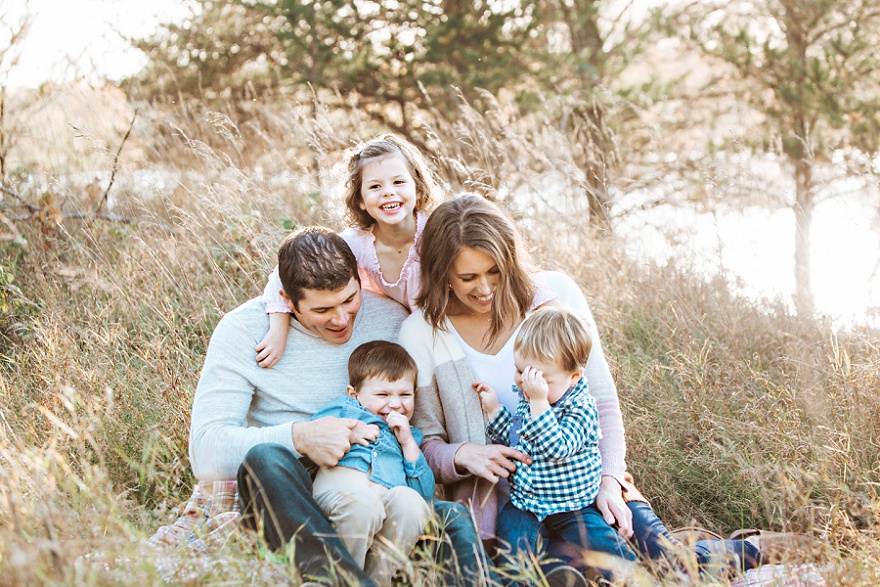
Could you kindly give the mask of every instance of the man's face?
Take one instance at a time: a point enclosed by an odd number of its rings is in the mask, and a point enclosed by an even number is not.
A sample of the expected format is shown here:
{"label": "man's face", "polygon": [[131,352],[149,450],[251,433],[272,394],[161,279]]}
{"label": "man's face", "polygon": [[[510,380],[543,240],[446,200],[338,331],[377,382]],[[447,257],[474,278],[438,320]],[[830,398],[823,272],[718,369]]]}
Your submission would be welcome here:
{"label": "man's face", "polygon": [[293,315],[304,328],[322,337],[329,342],[336,344],[344,344],[350,339],[353,331],[354,322],[362,302],[360,285],[356,279],[352,278],[348,284],[337,290],[326,290],[304,289],[302,298],[297,305],[293,304],[288,296],[282,291],[282,296],[290,308]]}

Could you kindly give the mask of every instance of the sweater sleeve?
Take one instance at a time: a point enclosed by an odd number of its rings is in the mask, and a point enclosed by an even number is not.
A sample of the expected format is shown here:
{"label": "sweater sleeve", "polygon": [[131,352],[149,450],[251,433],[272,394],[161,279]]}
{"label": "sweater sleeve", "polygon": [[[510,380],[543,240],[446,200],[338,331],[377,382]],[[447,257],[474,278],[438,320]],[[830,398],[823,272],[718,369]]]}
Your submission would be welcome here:
{"label": "sweater sleeve", "polygon": [[278,443],[296,453],[292,440],[290,423],[274,426],[259,427],[247,426],[247,415],[255,392],[252,371],[259,368],[254,359],[254,347],[257,342],[252,334],[234,314],[227,314],[219,323],[212,336],[194,399],[189,444],[190,459],[194,474],[201,481],[213,481],[235,479],[239,467],[249,449],[261,443]]}
{"label": "sweater sleeve", "polygon": [[266,313],[290,313],[289,307],[279,293],[283,287],[280,280],[278,266],[276,266],[271,273],[264,291],[263,296],[266,308]]}
{"label": "sweater sleeve", "polygon": [[622,482],[626,467],[625,458],[626,452],[625,433],[616,386],[605,358],[595,321],[588,304],[581,290],[571,278],[559,272],[543,272],[542,274],[558,296],[557,301],[582,314],[588,323],[592,341],[592,348],[585,372],[585,376],[589,384],[590,391],[596,402],[601,433],[599,448],[602,459],[602,475],[609,475]]}
{"label": "sweater sleeve", "polygon": [[434,361],[433,336],[428,325],[420,316],[420,312],[416,312],[404,321],[401,327],[398,341],[415,360],[418,370],[418,376],[414,415],[412,423],[425,433],[421,448],[439,484],[449,484],[459,481],[469,476],[458,474],[454,464],[455,453],[463,443],[450,444],[446,428],[445,417],[434,371]]}

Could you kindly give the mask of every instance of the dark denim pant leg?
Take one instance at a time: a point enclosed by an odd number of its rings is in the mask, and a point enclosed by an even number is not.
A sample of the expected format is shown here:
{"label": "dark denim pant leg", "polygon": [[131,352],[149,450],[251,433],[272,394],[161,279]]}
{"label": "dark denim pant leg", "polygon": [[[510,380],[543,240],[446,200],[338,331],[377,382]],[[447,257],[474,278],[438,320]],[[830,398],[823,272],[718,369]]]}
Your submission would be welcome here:
{"label": "dark denim pant leg", "polygon": [[[633,515],[634,544],[643,557],[654,560],[665,558],[672,561],[670,545],[679,545],[677,541],[672,538],[665,526],[655,513],[649,504],[642,502],[628,502],[627,504]],[[724,553],[735,554],[739,557],[742,571],[760,566],[762,561],[760,552],[750,543],[744,541],[728,540],[709,540],[707,541],[698,541],[693,548],[698,564],[702,570]]]}
{"label": "dark denim pant leg", "polygon": [[[528,559],[517,555],[521,553],[537,553],[538,538],[541,530],[541,524],[533,513],[519,510],[508,501],[499,511],[496,522],[496,534],[499,545],[499,561],[514,567],[518,566],[520,561]],[[519,585],[508,580],[507,585]],[[546,546],[546,538],[543,542]]]}
{"label": "dark denim pant leg", "polygon": [[447,501],[435,500],[432,505],[439,522],[441,533],[440,540],[436,542],[435,557],[443,572],[441,579],[442,585],[453,587],[479,587],[485,585],[500,585],[500,580],[494,567],[488,559],[469,511],[464,505]]}
{"label": "dark denim pant leg", "polygon": [[262,444],[251,448],[238,471],[238,486],[245,526],[254,529],[261,529],[266,540],[273,549],[279,549],[293,541],[293,554],[295,565],[301,574],[325,580],[335,580],[341,584],[356,584],[375,587],[375,582],[357,565],[312,497],[312,479],[307,470],[292,452],[279,444]]}
{"label": "dark denim pant leg", "polygon": [[[701,569],[708,569],[710,565],[717,564],[719,560],[730,559],[731,570],[737,570],[737,561],[739,565],[739,570],[744,571],[761,566],[763,561],[760,551],[752,544],[743,540],[706,540],[696,542],[693,548],[698,563]],[[735,560],[729,555],[737,555]]]}
{"label": "dark denim pant leg", "polygon": [[558,558],[565,564],[573,566],[588,576],[595,575],[596,571],[609,581],[612,577],[612,570],[601,565],[589,566],[584,559],[583,552],[590,551],[610,555],[629,561],[636,561],[638,556],[616,530],[609,525],[595,506],[589,506],[577,511],[554,514],[544,520],[544,524],[551,538],[548,544],[548,554],[553,558]]}
{"label": "dark denim pant leg", "polygon": [[656,560],[672,554],[672,545],[678,545],[677,541],[673,539],[668,530],[647,502],[632,501],[626,503],[632,513],[633,533],[632,541],[640,555],[646,559]]}

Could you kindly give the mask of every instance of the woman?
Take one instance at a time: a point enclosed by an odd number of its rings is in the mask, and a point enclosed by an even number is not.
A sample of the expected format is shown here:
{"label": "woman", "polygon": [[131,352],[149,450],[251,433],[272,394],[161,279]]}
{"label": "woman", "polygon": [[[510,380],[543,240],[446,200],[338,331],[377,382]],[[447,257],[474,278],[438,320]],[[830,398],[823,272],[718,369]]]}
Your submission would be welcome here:
{"label": "woman", "polygon": [[[422,269],[417,310],[403,324],[399,340],[417,362],[419,371],[414,424],[424,431],[426,440],[421,447],[439,483],[445,486],[446,497],[472,506],[483,540],[493,540],[496,513],[507,499],[507,478],[527,456],[506,446],[487,444],[479,398],[470,385],[483,380],[499,391],[502,403],[514,410],[517,399],[511,390],[514,372],[513,339],[526,315],[545,304],[565,304],[588,318],[593,344],[585,375],[597,405],[601,430],[602,482],[595,506],[607,522],[618,530],[600,538],[594,549],[632,560],[638,558],[623,539],[633,538],[643,556],[658,558],[673,539],[626,474],[624,429],[616,391],[587,302],[577,285],[567,276],[554,272],[530,272],[514,224],[495,206],[481,197],[467,194],[438,206],[426,223],[419,248]],[[747,569],[758,561],[761,555],[751,542],[705,544],[697,550],[716,551],[724,546],[742,554]]]}

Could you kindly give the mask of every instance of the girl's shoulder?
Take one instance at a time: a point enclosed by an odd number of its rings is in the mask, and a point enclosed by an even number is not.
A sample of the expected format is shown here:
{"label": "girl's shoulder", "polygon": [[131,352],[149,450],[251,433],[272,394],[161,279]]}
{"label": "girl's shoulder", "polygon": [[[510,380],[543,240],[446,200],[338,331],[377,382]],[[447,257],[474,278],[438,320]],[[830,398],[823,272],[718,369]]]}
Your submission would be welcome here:
{"label": "girl's shoulder", "polygon": [[354,248],[353,245],[363,246],[366,243],[372,243],[374,236],[371,228],[367,229],[355,226],[350,226],[339,233],[339,235],[350,247]]}

